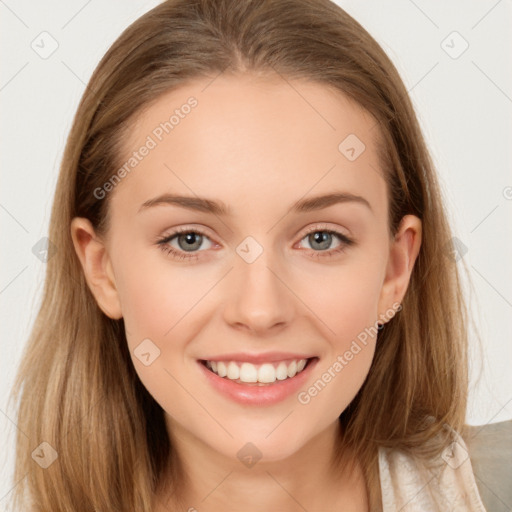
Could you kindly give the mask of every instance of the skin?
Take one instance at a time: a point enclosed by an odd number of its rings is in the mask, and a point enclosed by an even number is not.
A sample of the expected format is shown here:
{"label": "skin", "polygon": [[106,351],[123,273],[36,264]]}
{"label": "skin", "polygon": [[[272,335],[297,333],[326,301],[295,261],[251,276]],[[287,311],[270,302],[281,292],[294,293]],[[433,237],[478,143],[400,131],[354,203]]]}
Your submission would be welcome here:
{"label": "skin", "polygon": [[[321,85],[247,73],[191,82],[162,96],[136,120],[126,143],[126,159],[143,144],[149,134],[192,94],[199,103],[111,192],[112,225],[106,237],[100,239],[86,218],[74,218],[71,227],[73,242],[88,283],[101,309],[111,318],[124,318],[129,348],[139,378],[166,413],[167,428],[191,482],[184,488],[185,504],[202,511],[321,510],[367,511],[368,502],[360,469],[342,478],[327,469],[340,430],[337,419],[363,385],[374,355],[376,336],[370,337],[366,345],[321,392],[306,405],[298,403],[296,394],[273,406],[246,406],[233,402],[213,389],[199,372],[196,360],[232,352],[290,351],[317,355],[320,359],[304,390],[318,380],[364,329],[389,320],[389,310],[404,297],[421,242],[421,221],[412,215],[404,216],[395,239],[391,237],[387,226],[388,200],[375,145],[375,118],[344,96]],[[165,192],[222,201],[233,210],[230,218],[171,205],[160,205],[137,213],[142,203]],[[179,260],[162,251],[155,241],[171,233],[177,227],[202,228],[206,235],[193,260]],[[318,211],[292,214],[290,205],[302,198],[331,193],[336,190],[363,196],[372,208],[356,202],[339,203]],[[324,251],[305,230],[319,226],[318,231],[332,228],[357,242],[331,257],[324,256],[344,243],[334,235]],[[355,161],[349,161],[337,148],[346,135],[355,133],[367,148]],[[147,337],[162,351],[150,366],[144,366],[132,351]],[[264,250],[251,265],[237,254],[236,247],[248,236],[252,236]],[[249,469],[235,455],[249,441],[263,454],[261,460]],[[173,510],[168,496],[159,496],[156,510]],[[186,255],[186,241],[177,237],[169,244]]]}

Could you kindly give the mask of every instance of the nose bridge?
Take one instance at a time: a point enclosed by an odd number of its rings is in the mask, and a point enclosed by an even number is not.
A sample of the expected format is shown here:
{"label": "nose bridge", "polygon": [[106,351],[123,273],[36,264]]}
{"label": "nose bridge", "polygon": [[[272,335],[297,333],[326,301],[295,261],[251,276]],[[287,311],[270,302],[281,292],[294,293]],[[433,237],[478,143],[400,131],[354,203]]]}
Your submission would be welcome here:
{"label": "nose bridge", "polygon": [[255,331],[268,329],[277,324],[283,324],[290,320],[293,307],[289,290],[285,285],[286,280],[284,275],[280,275],[282,266],[270,247],[265,247],[253,237],[247,237],[237,246],[232,276],[234,288],[229,292],[228,306],[225,311],[226,321],[231,324],[242,324],[251,330]]}

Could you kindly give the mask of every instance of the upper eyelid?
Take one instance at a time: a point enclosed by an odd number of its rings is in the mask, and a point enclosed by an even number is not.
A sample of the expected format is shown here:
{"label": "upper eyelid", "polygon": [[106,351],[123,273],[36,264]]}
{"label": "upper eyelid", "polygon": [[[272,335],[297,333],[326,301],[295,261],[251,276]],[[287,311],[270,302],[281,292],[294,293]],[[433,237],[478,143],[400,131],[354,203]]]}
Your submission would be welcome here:
{"label": "upper eyelid", "polygon": [[[320,231],[332,231],[348,237],[351,237],[350,231],[348,234],[342,233],[343,229],[348,230],[347,228],[343,228],[330,226],[328,224],[330,223],[319,223],[321,224],[314,225],[309,228],[309,227],[304,231],[304,235],[310,234],[311,232]],[[299,233],[303,230],[301,230],[297,233]]]}

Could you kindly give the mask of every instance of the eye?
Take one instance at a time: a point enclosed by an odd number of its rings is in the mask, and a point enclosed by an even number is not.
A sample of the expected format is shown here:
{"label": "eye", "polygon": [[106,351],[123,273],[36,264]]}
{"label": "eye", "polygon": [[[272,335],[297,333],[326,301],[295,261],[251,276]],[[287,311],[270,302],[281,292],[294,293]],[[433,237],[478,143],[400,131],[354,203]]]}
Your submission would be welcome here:
{"label": "eye", "polygon": [[[326,229],[316,226],[309,230],[306,235],[302,240],[307,240],[313,251],[312,257],[331,257],[344,251],[350,246],[355,244],[355,241],[348,237],[344,234],[335,230]],[[332,244],[334,238],[338,238],[339,242],[338,246],[331,250],[328,250]]]}
{"label": "eye", "polygon": [[[198,258],[198,251],[202,246],[205,240],[211,241],[209,237],[203,232],[196,228],[187,228],[180,227],[170,234],[158,240],[157,245],[165,252],[171,255],[173,258],[183,260],[190,260]],[[355,244],[355,241],[348,237],[344,234],[335,230],[327,229],[321,226],[315,226],[307,232],[301,241],[307,240],[310,245],[313,252],[310,256],[318,258],[334,256],[346,250],[347,247]],[[338,238],[339,242],[335,249],[328,250],[335,238]],[[171,245],[172,241],[176,243],[178,247]]]}
{"label": "eye", "polygon": [[[203,244],[204,240],[210,240],[205,233],[197,229],[177,228],[174,232],[158,240],[157,243],[163,251],[170,254],[177,259],[197,259],[198,256],[193,252],[200,248]],[[179,247],[173,247],[170,243],[175,240],[178,246]]]}

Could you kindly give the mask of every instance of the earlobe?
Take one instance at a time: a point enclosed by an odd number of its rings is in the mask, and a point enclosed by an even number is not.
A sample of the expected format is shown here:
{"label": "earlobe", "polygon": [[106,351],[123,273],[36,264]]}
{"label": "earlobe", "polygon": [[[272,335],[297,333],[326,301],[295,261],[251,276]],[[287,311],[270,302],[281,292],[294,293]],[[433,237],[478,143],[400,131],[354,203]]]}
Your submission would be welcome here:
{"label": "earlobe", "polygon": [[88,219],[79,217],[75,217],[72,221],[70,226],[72,238],[75,250],[80,261],[86,281],[100,308],[107,316],[113,319],[117,319],[122,318],[122,312],[110,258],[105,245],[96,234],[94,228]]}
{"label": "earlobe", "polygon": [[399,228],[391,244],[385,278],[381,292],[381,296],[379,302],[379,315],[382,316],[385,312],[392,308],[392,304],[401,303],[409,285],[411,275],[421,246],[422,234],[422,224],[420,219],[413,215],[405,215],[400,222]]}

